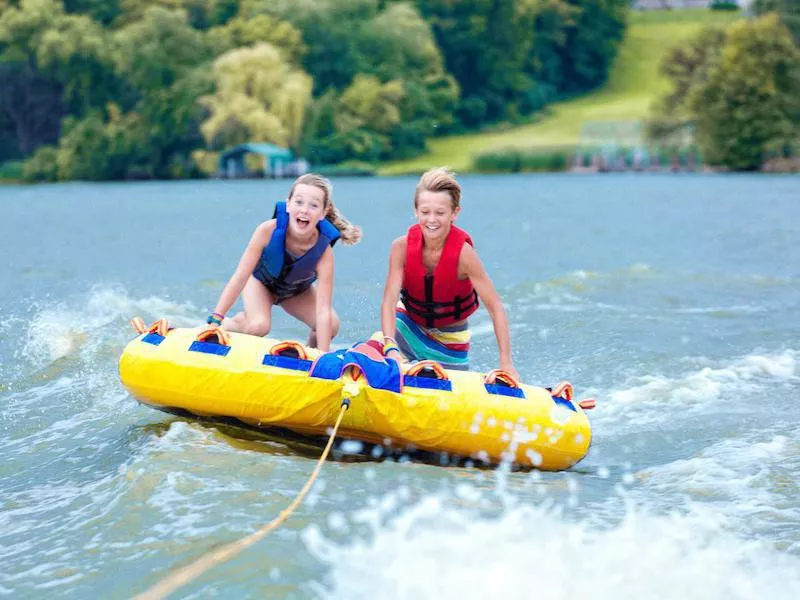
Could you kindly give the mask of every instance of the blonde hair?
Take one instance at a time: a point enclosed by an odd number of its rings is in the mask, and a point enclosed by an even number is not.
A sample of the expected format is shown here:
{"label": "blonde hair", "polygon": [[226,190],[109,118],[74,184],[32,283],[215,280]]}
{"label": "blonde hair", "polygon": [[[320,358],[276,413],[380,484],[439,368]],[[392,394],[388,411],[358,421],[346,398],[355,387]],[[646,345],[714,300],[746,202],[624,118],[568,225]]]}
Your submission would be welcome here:
{"label": "blonde hair", "polygon": [[419,194],[424,191],[435,192],[446,192],[450,195],[452,207],[454,211],[459,208],[461,196],[461,187],[455,177],[455,173],[444,167],[438,167],[429,170],[422,175],[416,187],[414,198],[414,206],[417,207]]}
{"label": "blonde hair", "polygon": [[309,185],[320,189],[324,192],[325,217],[339,230],[342,242],[347,245],[352,245],[358,243],[362,236],[361,228],[352,224],[335,206],[332,199],[332,185],[329,180],[319,175],[312,173],[307,173],[299,177],[293,182],[289,194],[290,199],[297,185],[302,184]]}

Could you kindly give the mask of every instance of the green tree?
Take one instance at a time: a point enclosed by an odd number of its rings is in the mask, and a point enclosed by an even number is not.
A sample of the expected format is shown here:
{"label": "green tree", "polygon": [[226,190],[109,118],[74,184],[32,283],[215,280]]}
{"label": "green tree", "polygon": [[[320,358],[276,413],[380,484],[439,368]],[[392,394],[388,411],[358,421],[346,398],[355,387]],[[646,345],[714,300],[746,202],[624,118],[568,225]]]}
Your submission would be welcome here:
{"label": "green tree", "polygon": [[142,18],[127,25],[114,33],[114,59],[118,73],[137,94],[144,95],[150,90],[166,88],[197,66],[211,59],[211,49],[206,45],[202,34],[187,23],[186,13],[180,10],[171,10],[158,6],[150,6],[144,12]]}
{"label": "green tree", "polygon": [[[276,0],[269,3],[245,2],[240,13],[244,19],[265,10],[279,19],[291,21],[302,33],[307,50],[302,61],[314,81],[317,98],[310,108],[303,134],[303,151],[316,161],[339,161],[347,158],[410,155],[424,150],[426,137],[451,127],[460,89],[453,77],[446,72],[442,55],[437,46],[430,26],[411,3],[379,2],[375,0]],[[357,127],[336,127],[334,115],[343,112],[342,96],[353,86],[358,90],[364,83],[355,81],[360,76],[370,76],[378,88],[391,82],[403,81],[403,92],[396,106],[401,117],[390,124],[363,124]]]}
{"label": "green tree", "polygon": [[74,13],[85,14],[94,20],[104,25],[108,25],[121,14],[122,10],[120,0],[63,0],[64,9],[68,13]]}
{"label": "green tree", "polygon": [[425,137],[445,132],[452,127],[459,98],[460,90],[456,81],[445,69],[443,58],[436,44],[431,28],[412,5],[404,3],[391,4],[363,25],[364,47],[372,49],[368,54],[364,74],[375,75],[381,82],[404,81],[404,89],[399,104],[401,119],[393,128],[392,156],[409,155],[425,149]]}
{"label": "green tree", "polygon": [[210,110],[210,116],[200,127],[208,146],[215,148],[251,141],[270,142],[295,149],[299,142],[304,120],[305,110],[311,99],[312,80],[306,73],[287,62],[278,49],[268,43],[259,43],[254,46],[229,51],[216,59],[213,66],[216,94],[203,98],[203,104]]}
{"label": "green tree", "polygon": [[313,77],[315,93],[322,93],[330,87],[342,90],[350,84],[356,74],[365,72],[371,50],[363,42],[362,30],[365,23],[379,13],[378,0],[274,0],[268,3],[254,1],[246,2],[241,11],[242,15],[247,17],[266,12],[292,24],[302,32],[304,43],[307,49],[303,57],[303,68]]}
{"label": "green tree", "polygon": [[214,91],[213,73],[201,66],[185,75],[168,88],[151,90],[135,109],[141,118],[135,123],[139,126],[131,134],[141,139],[147,148],[146,159],[130,166],[140,176],[163,178],[181,177],[194,174],[191,154],[194,149],[202,146],[204,141],[199,127],[209,113],[198,100]]}
{"label": "green tree", "polygon": [[543,0],[535,4],[534,29],[535,33],[527,69],[537,84],[529,92],[529,101],[533,110],[541,108],[554,98],[564,87],[565,70],[564,62],[570,58],[567,51],[568,31],[576,26],[580,8],[563,0]]}
{"label": "green tree", "polygon": [[400,122],[401,115],[399,104],[404,95],[404,87],[402,82],[398,80],[382,83],[377,77],[368,75],[357,75],[350,87],[340,97],[335,118],[335,125],[338,132],[345,132],[356,129],[366,129],[387,135],[394,126]]}
{"label": "green tree", "polygon": [[789,32],[774,13],[753,21],[741,21],[729,26],[724,32],[706,29],[680,48],[675,49],[666,57],[662,69],[671,82],[672,88],[659,103],[659,117],[650,127],[651,135],[666,138],[689,122],[694,124],[696,138],[708,163],[739,170],[759,169],[767,150],[794,141],[800,132],[800,50],[793,41]]}
{"label": "green tree", "polygon": [[781,20],[792,33],[795,43],[800,43],[800,0],[755,0],[753,4],[753,10],[754,14],[759,16],[774,12],[778,14]]}
{"label": "green tree", "polygon": [[[150,5],[144,9],[139,19],[128,23],[114,33],[113,55],[119,75],[126,83],[126,93],[118,96],[119,102],[127,112],[124,117],[111,120],[116,130],[124,130],[131,152],[125,167],[130,176],[168,178],[192,174],[193,168],[190,156],[193,150],[204,143],[198,127],[209,114],[199,100],[213,91],[213,76],[205,70],[213,54],[204,34],[188,24],[187,13],[182,9],[169,9],[159,5]],[[118,173],[117,168],[109,165],[109,173]],[[145,154],[135,151],[140,147],[148,148]]]}
{"label": "green tree", "polygon": [[625,31],[629,4],[628,0],[567,0],[578,11],[574,26],[568,29],[566,42],[562,50],[562,64],[564,68],[558,88],[562,94],[570,94],[590,90],[604,83]]}
{"label": "green tree", "polygon": [[5,124],[4,131],[9,132],[11,139],[5,152],[10,157],[25,156],[43,144],[52,143],[58,139],[61,118],[66,110],[61,99],[61,88],[58,83],[41,75],[24,61],[16,61],[0,58],[0,114]]}
{"label": "green tree", "polygon": [[209,42],[217,55],[242,46],[250,46],[259,42],[266,42],[282,50],[286,58],[298,62],[305,50],[303,43],[302,32],[289,23],[268,14],[258,14],[250,18],[238,17],[231,20],[224,25],[211,28],[207,34]]}
{"label": "green tree", "polygon": [[137,139],[129,133],[136,129],[139,116],[135,113],[123,115],[116,105],[109,104],[105,115],[100,111],[93,111],[81,120],[68,119],[65,123],[65,132],[60,140],[56,160],[59,180],[93,180],[124,179],[128,173],[129,166],[133,161],[132,156],[144,154],[145,150]]}
{"label": "green tree", "polygon": [[58,155],[58,149],[51,145],[44,145],[39,148],[24,164],[22,176],[26,181],[35,182],[53,182],[58,181],[58,167],[57,163]]}
{"label": "green tree", "polygon": [[37,44],[37,66],[61,84],[64,99],[74,112],[82,114],[92,108],[101,105],[115,93],[116,85],[112,64],[107,55],[108,39],[105,33],[97,23],[85,15],[64,16],[42,32]]}
{"label": "green tree", "polygon": [[[148,10],[153,7],[158,7],[168,10],[174,10],[183,11],[187,17],[187,23],[197,29],[204,30],[214,26],[223,25],[237,14],[240,0],[119,0],[121,5],[122,13],[117,20],[117,24],[127,24],[141,19]],[[93,0],[80,0],[84,2]]]}
{"label": "green tree", "polygon": [[58,136],[61,116],[69,112],[80,115],[93,107],[102,105],[113,93],[116,83],[107,54],[107,39],[103,30],[86,15],[66,15],[60,2],[49,0],[22,0],[19,5],[6,8],[0,15],[0,112],[13,122],[19,149],[23,154],[27,154],[43,143],[54,141]]}
{"label": "green tree", "polygon": [[661,62],[660,71],[671,82],[671,90],[660,99],[658,109],[669,118],[688,119],[687,99],[691,91],[704,84],[708,79],[710,70],[718,63],[726,38],[725,30],[707,26],[692,38],[670,50]]}
{"label": "green tree", "polygon": [[794,43],[789,32],[774,13],[756,20],[733,23],[727,32],[726,41],[719,58],[709,70],[708,81],[693,88],[688,97],[689,109],[694,113],[698,139],[704,155],[711,164],[719,164],[735,169],[755,169],[761,166],[766,150],[773,146],[794,140],[800,132],[800,50]]}
{"label": "green tree", "polygon": [[512,0],[466,0],[455,2],[448,0],[417,0],[421,12],[432,26],[437,43],[442,52],[447,69],[456,79],[461,89],[462,99],[458,114],[465,125],[474,126],[487,121],[492,121],[522,112],[520,103],[534,83],[526,72],[533,41],[533,23],[535,14],[531,3]]}

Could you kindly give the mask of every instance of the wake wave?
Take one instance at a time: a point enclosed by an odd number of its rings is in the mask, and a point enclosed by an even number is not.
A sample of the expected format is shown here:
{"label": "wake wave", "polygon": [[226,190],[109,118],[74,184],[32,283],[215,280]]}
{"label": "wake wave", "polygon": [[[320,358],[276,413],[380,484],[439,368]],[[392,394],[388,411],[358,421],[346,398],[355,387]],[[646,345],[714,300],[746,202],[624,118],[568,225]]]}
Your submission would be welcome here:
{"label": "wake wave", "polygon": [[773,434],[758,432],[718,442],[701,451],[698,456],[643,470],[638,475],[649,502],[673,507],[684,505],[689,497],[711,504],[719,514],[723,514],[737,531],[758,535],[766,533],[778,539],[788,551],[800,551],[800,533],[793,524],[800,522],[800,509],[797,505],[797,497],[800,490],[793,474],[800,471],[800,427],[790,427],[784,432]]}
{"label": "wake wave", "polygon": [[741,412],[756,412],[760,410],[759,406],[742,400],[749,397],[759,397],[773,391],[776,386],[793,386],[800,382],[798,371],[798,350],[788,349],[780,353],[748,355],[715,367],[708,366],[674,377],[658,375],[646,375],[633,378],[621,389],[613,390],[606,395],[593,416],[595,421],[601,426],[612,426],[616,423],[632,427],[646,426],[697,414],[718,412],[724,404],[726,410]]}
{"label": "wake wave", "polygon": [[[308,527],[303,536],[310,553],[332,568],[327,579],[314,587],[321,598],[441,598],[445,599],[516,598],[573,599],[583,597],[620,600],[654,597],[667,599],[794,598],[800,594],[800,560],[780,554],[767,545],[740,539],[726,531],[723,521],[698,505],[688,515],[655,515],[629,504],[624,519],[612,526],[598,529],[581,522],[568,522],[557,510],[546,506],[518,506],[495,518],[482,518],[471,511],[455,507],[452,499],[429,496],[385,523],[372,526],[369,535],[345,543],[329,540],[316,525]],[[374,515],[361,515],[357,519],[374,522]]]}

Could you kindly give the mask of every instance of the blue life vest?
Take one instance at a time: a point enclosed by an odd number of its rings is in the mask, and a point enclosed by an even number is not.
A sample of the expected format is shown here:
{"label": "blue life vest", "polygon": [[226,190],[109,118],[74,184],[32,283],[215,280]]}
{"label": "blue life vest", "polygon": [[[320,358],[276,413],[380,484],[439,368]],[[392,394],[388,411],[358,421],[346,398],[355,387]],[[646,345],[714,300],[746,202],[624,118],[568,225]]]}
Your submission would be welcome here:
{"label": "blue life vest", "polygon": [[308,289],[317,277],[316,266],[329,245],[333,246],[340,236],[339,230],[324,217],[317,225],[319,236],[315,245],[299,258],[292,257],[286,250],[286,235],[289,219],[285,201],[276,202],[275,211],[273,217],[278,221],[267,246],[263,249],[261,257],[252,274],[280,299],[283,299],[297,295]]}

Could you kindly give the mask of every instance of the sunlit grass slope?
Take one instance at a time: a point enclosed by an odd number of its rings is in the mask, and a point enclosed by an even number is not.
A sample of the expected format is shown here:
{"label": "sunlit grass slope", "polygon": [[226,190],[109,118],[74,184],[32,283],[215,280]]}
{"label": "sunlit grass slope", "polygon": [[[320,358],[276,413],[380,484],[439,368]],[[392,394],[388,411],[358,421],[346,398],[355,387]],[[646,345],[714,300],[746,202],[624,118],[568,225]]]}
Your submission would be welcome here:
{"label": "sunlit grass slope", "polygon": [[596,120],[635,120],[647,116],[653,100],[665,90],[666,83],[659,73],[659,63],[668,50],[706,25],[713,24],[723,25],[741,16],[737,13],[699,9],[631,13],[627,34],[605,86],[594,93],[551,105],[547,113],[538,122],[506,130],[444,137],[430,140],[428,153],[417,158],[383,164],[379,172],[383,175],[421,172],[435,165],[447,165],[462,173],[470,168],[472,155],[485,150],[506,147],[564,146],[577,143],[583,121]]}

